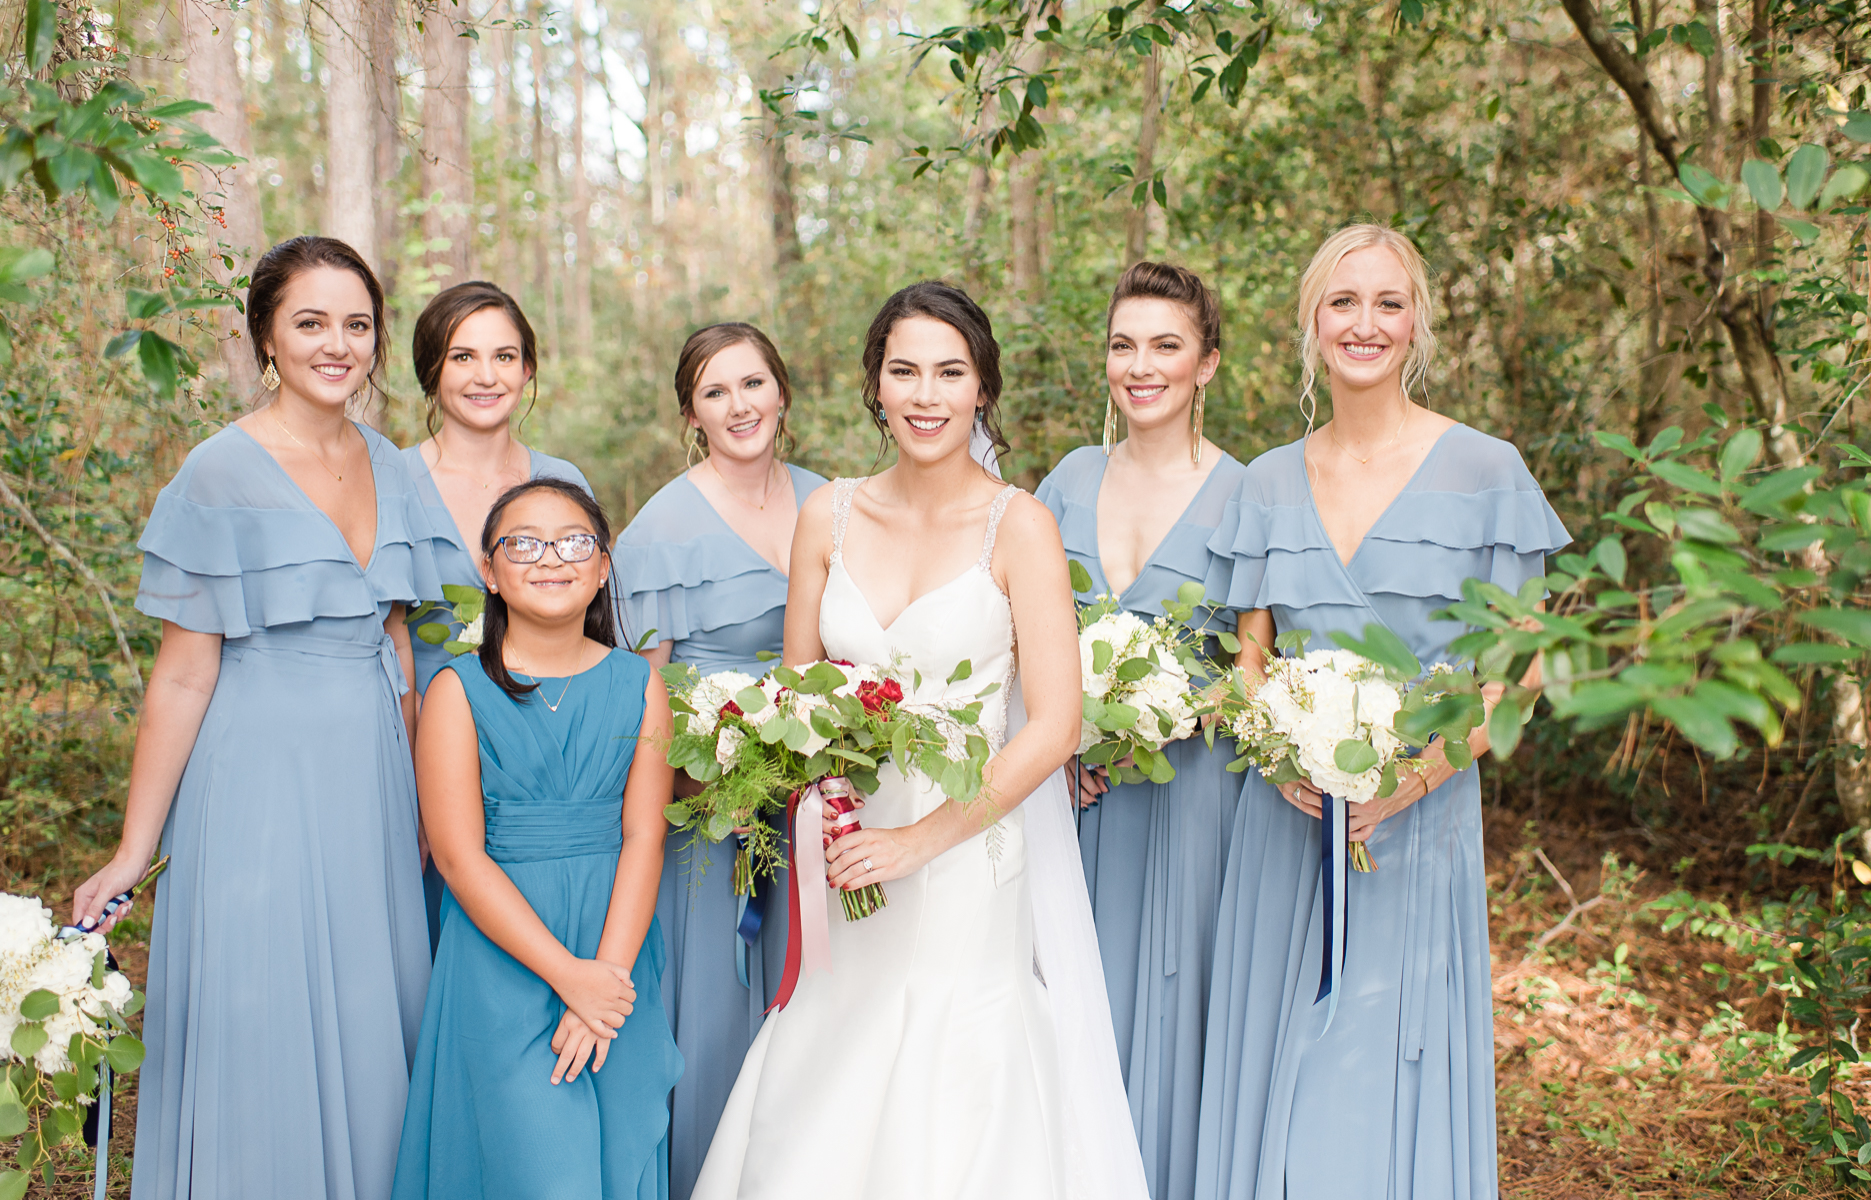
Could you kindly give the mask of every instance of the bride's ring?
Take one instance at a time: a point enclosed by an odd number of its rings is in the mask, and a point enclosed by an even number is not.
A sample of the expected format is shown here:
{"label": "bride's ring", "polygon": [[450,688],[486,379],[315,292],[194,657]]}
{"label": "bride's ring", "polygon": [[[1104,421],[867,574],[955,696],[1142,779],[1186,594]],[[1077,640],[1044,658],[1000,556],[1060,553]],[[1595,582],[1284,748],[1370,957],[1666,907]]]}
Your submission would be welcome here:
{"label": "bride's ring", "polygon": [[869,858],[862,860],[862,865],[865,871],[870,871],[874,869],[873,861]]}

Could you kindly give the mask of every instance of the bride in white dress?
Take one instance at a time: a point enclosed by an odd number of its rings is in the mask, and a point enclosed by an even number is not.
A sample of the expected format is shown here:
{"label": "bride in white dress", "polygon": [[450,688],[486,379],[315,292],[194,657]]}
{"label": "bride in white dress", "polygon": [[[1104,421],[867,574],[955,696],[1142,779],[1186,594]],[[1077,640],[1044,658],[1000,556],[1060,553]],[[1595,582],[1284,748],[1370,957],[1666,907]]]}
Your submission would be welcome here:
{"label": "bride in white dress", "polygon": [[[861,811],[864,829],[837,839],[825,853],[833,887],[885,886],[889,906],[858,922],[831,919],[831,970],[801,979],[789,1004],[767,1020],[748,1054],[693,1194],[696,1200],[1046,1200],[1145,1200],[1144,1177],[1123,1089],[1062,769],[1078,742],[1081,698],[1074,609],[1060,536],[1047,508],[987,472],[970,454],[971,433],[991,431],[1000,385],[998,353],[986,315],[960,290],[925,282],[894,295],[872,324],[864,353],[866,405],[898,445],[898,462],[876,476],[824,488],[802,508],[793,547],[784,657],[791,665],[826,658],[878,663],[900,656],[923,683],[912,699],[971,694],[997,682],[981,721],[997,752],[987,768],[988,796],[972,805],[949,803],[929,781],[887,769]],[[964,682],[944,684],[963,659],[973,668]]]}

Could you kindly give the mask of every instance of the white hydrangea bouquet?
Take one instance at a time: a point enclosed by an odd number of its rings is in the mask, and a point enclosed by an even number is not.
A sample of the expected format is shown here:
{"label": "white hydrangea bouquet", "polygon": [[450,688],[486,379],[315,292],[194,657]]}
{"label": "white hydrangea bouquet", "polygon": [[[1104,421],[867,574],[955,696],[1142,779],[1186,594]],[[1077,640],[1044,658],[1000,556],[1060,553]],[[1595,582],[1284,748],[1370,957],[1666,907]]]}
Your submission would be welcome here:
{"label": "white hydrangea bouquet", "polygon": [[[843,777],[862,794],[876,791],[878,769],[887,761],[931,779],[951,798],[970,802],[979,795],[990,749],[978,726],[983,700],[1000,686],[990,685],[965,702],[911,702],[898,667],[819,661],[799,669],[777,667],[763,679],[733,670],[702,676],[690,665],[664,667],[676,721],[667,761],[706,786],[699,795],[669,804],[664,815],[676,829],[715,843],[740,832],[733,879],[737,895],[754,895],[760,879],[772,880],[786,855],[779,829],[790,798],[826,778]],[[868,915],[886,903],[880,886],[841,893],[849,920]],[[967,680],[973,668],[964,660],[949,677],[950,685]],[[849,800],[828,801],[834,812],[847,813]],[[920,690],[922,678],[914,673],[908,692]],[[858,827],[855,816],[843,823],[847,831]]]}
{"label": "white hydrangea bouquet", "polygon": [[416,625],[415,635],[427,644],[443,646],[450,654],[457,656],[478,648],[482,642],[486,595],[480,587],[444,583],[442,587],[444,601],[426,601],[409,617],[412,622],[431,616],[439,615],[443,618]]}
{"label": "white hydrangea bouquet", "polygon": [[[1237,772],[1252,764],[1274,786],[1306,779],[1328,796],[1353,804],[1393,795],[1403,772],[1419,769],[1414,754],[1452,718],[1459,725],[1463,716],[1433,707],[1443,698],[1475,690],[1471,674],[1442,663],[1425,670],[1399,638],[1380,626],[1371,626],[1364,641],[1336,634],[1342,648],[1305,652],[1306,630],[1282,635],[1278,643],[1297,652],[1292,656],[1266,658],[1263,681],[1253,686],[1238,669],[1220,706],[1224,729],[1235,738],[1241,757],[1228,767]],[[1362,872],[1377,868],[1362,842],[1350,847],[1351,867]],[[1470,706],[1463,702],[1454,708],[1465,715]]]}
{"label": "white hydrangea bouquet", "polygon": [[[1083,699],[1079,756],[1085,764],[1105,768],[1117,781],[1166,783],[1175,777],[1174,767],[1163,749],[1170,743],[1194,735],[1200,718],[1213,710],[1202,693],[1214,671],[1202,656],[1205,636],[1187,624],[1205,598],[1201,584],[1185,583],[1174,600],[1164,601],[1165,614],[1149,622],[1120,606],[1115,596],[1106,594],[1079,606],[1079,645]],[[1089,594],[1093,582],[1081,564],[1070,564],[1074,590]],[[1239,650],[1235,637],[1225,631],[1217,635],[1228,654]]]}
{"label": "white hydrangea bouquet", "polygon": [[7,1064],[0,1076],[0,1139],[23,1138],[17,1161],[22,1169],[0,1172],[0,1200],[16,1200],[25,1193],[33,1168],[49,1163],[54,1148],[81,1138],[88,1107],[95,1102],[101,1064],[120,1075],[135,1071],[144,1059],[144,1045],[130,1032],[127,1019],[141,1009],[143,999],[121,972],[109,969],[104,935],[57,930],[50,911],[37,898],[0,893],[0,1056]]}

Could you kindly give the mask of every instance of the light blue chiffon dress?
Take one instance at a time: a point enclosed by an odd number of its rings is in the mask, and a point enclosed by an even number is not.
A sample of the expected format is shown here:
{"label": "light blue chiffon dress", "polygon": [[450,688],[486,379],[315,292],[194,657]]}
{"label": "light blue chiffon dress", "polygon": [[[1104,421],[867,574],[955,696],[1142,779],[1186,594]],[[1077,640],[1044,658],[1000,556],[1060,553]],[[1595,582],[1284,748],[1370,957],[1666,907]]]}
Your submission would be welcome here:
{"label": "light blue chiffon dress", "polygon": [[360,566],[339,530],[248,432],[232,425],[198,445],[157,499],[139,545],[145,556],[136,607],[149,616],[222,638],[219,675],[165,826],[162,845],[172,861],[155,898],[144,1029],[149,1055],[139,1075],[134,1200],[384,1200],[390,1193],[408,1081],[430,967],[424,924],[414,776],[399,696],[406,692],[400,660],[384,625],[393,604],[440,598],[427,515],[394,445],[362,426],[376,487],[377,528],[369,561]]}
{"label": "light blue chiffon dress", "polygon": [[[485,583],[479,569],[479,530],[460,531],[442,497],[419,444],[401,452],[436,535],[436,565],[442,584],[482,588]],[[458,636],[463,626],[436,612],[417,617],[412,609],[409,621],[417,692],[424,695],[432,679],[453,657],[442,644],[429,644],[416,635],[418,627],[429,624],[447,624],[452,636]],[[567,481],[590,493],[592,489],[581,471],[572,463],[529,448],[531,479],[550,478]],[[432,861],[424,869],[423,880],[431,953],[438,947],[444,882]],[[617,596],[616,575],[613,567],[611,597]]]}
{"label": "light blue chiffon dress", "polygon": [[[552,1040],[566,1007],[549,985],[480,932],[450,892],[445,898],[441,938],[422,1022],[395,1181],[394,1200],[667,1200],[667,1094],[683,1069],[659,996],[664,959],[661,931],[653,918],[631,972],[638,993],[633,1010],[609,1046],[605,1065],[554,1085]],[[620,648],[575,678],[540,680],[545,697],[565,693],[555,712],[535,695],[516,700],[488,678],[472,653],[451,661],[473,712],[480,758],[488,851],[552,935],[577,957],[594,958],[603,933],[622,847],[622,797],[638,742],[650,669],[640,657]]]}
{"label": "light blue chiffon dress", "polygon": [[[1209,1013],[1196,1192],[1202,1200],[1389,1198],[1396,1200],[1480,1200],[1498,1195],[1490,967],[1478,770],[1471,767],[1379,826],[1367,843],[1379,870],[1349,874],[1345,967],[1335,1021],[1321,1037],[1327,1005],[1317,1004],[1324,914],[1319,875],[1321,826],[1250,770],[1229,851]],[[1332,648],[1332,630],[1362,636],[1366,625],[1382,622],[1426,664],[1443,660],[1462,626],[1430,616],[1460,596],[1463,580],[1477,577],[1513,591],[1544,572],[1544,556],[1569,542],[1568,535],[1513,446],[1458,424],[1445,431],[1399,496],[1377,520],[1348,564],[1340,562],[1312,500],[1300,441],[1271,451],[1250,463],[1230,538],[1237,554],[1232,602],[1238,609],[1271,609],[1278,631],[1311,630],[1310,649]]]}
{"label": "light blue chiffon dress", "polygon": [[[657,911],[670,950],[662,997],[687,1067],[673,1094],[670,1159],[671,1194],[677,1200],[689,1197],[742,1063],[779,985],[787,950],[786,874],[762,889],[751,945],[740,933],[753,925],[732,888],[732,843],[690,845],[687,836],[671,836],[666,851]],[[761,651],[781,652],[788,578],[738,536],[685,474],[658,490],[619,537],[615,553],[626,626],[633,645],[654,630],[646,649],[670,641],[672,662],[692,664],[703,674],[730,669],[763,676],[775,663],[756,658]],[[827,480],[811,471],[788,465],[798,505]]]}
{"label": "light blue chiffon dress", "polygon": [[[1209,979],[1226,852],[1243,778],[1224,769],[1236,754],[1224,738],[1211,750],[1200,733],[1167,748],[1177,776],[1168,784],[1118,784],[1079,816],[1080,843],[1125,1081],[1153,1200],[1186,1200],[1193,1192]],[[1207,601],[1189,623],[1210,633],[1236,630],[1237,615],[1224,606],[1231,595],[1232,545],[1216,543],[1217,528],[1236,524],[1237,492],[1247,468],[1224,451],[1204,483],[1118,602],[1148,621],[1164,615],[1162,603],[1190,581],[1203,585]],[[1042,483],[1034,495],[1054,511],[1068,556],[1090,572],[1094,597],[1110,591],[1099,559],[1097,505],[1108,461],[1100,446],[1073,450]]]}

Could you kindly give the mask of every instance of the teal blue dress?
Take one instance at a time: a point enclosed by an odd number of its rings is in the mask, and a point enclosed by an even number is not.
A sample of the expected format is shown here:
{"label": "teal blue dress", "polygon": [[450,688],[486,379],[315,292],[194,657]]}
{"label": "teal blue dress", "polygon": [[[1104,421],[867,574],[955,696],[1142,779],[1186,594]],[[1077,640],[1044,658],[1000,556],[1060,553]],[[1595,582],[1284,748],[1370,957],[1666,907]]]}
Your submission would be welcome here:
{"label": "teal blue dress", "polygon": [[[441,936],[422,1020],[396,1172],[394,1200],[666,1200],[668,1093],[683,1069],[661,1002],[659,986],[664,963],[661,932],[653,919],[631,972],[638,991],[634,1009],[609,1048],[606,1066],[553,1086],[551,1041],[565,1008],[550,986],[483,935],[450,893],[444,899]],[[640,656],[615,649],[598,665],[572,678],[556,713],[535,696],[516,700],[486,677],[476,654],[452,660],[473,712],[480,755],[487,849],[550,932],[577,957],[593,958],[604,930],[622,843],[622,796],[637,745],[650,669]],[[542,680],[547,696],[568,686],[558,680]]]}
{"label": "teal blue dress", "polygon": [[[1378,826],[1367,843],[1378,870],[1348,875],[1345,965],[1335,1019],[1322,1036],[1328,1006],[1318,1003],[1324,912],[1320,881],[1320,826],[1251,770],[1240,802],[1227,864],[1210,1004],[1196,1174],[1198,1200],[1336,1200],[1340,1197],[1387,1197],[1391,1200],[1490,1200],[1498,1194],[1488,914],[1478,770],[1473,766]],[[1271,611],[1278,632],[1311,630],[1310,649],[1332,648],[1333,630],[1359,635],[1371,622],[1386,625],[1426,664],[1443,661],[1463,626],[1432,615],[1460,597],[1463,580],[1477,577],[1516,592],[1570,538],[1512,445],[1457,424],[1446,431],[1346,564],[1340,561],[1315,507],[1299,441],[1265,453],[1248,466],[1233,528],[1221,532],[1235,546],[1233,608]]]}
{"label": "teal blue dress", "polygon": [[[441,584],[482,588],[484,583],[479,568],[478,540],[481,530],[460,532],[440,493],[419,445],[402,450],[402,456],[426,511],[430,528],[435,532],[435,561]],[[417,692],[424,695],[432,679],[453,657],[442,644],[430,644],[416,635],[419,626],[435,623],[448,624],[452,636],[459,636],[462,626],[433,612],[418,618],[412,609],[409,620]],[[550,478],[571,482],[590,494],[591,488],[582,472],[572,463],[529,448],[531,479]],[[425,867],[423,879],[431,954],[439,942],[442,899],[445,885],[432,861]],[[614,567],[610,595],[617,596]]]}
{"label": "teal blue dress", "polygon": [[[1224,739],[1211,749],[1200,733],[1167,748],[1177,774],[1169,784],[1116,784],[1091,808],[1080,810],[1080,842],[1119,1052],[1152,1200],[1186,1200],[1193,1192],[1209,979],[1225,856],[1243,780],[1225,769],[1235,754]],[[1202,584],[1208,603],[1191,618],[1192,627],[1208,632],[1235,631],[1238,616],[1225,606],[1232,589],[1233,548],[1217,536],[1218,528],[1232,524],[1245,465],[1224,452],[1190,503],[1119,600],[1124,608],[1149,621],[1165,614],[1161,604],[1187,582]],[[1110,591],[1099,556],[1097,506],[1108,460],[1100,447],[1075,449],[1043,481],[1034,495],[1054,511],[1068,557],[1084,566],[1093,580],[1093,597]]]}
{"label": "teal blue dress", "polygon": [[395,446],[364,426],[376,495],[376,533],[368,561],[360,565],[338,528],[249,433],[231,425],[199,444],[158,496],[138,546],[145,556],[136,605],[143,614],[221,638],[219,674],[163,829],[162,848],[172,861],[155,894],[143,1032],[149,1053],[138,1078],[134,1200],[383,1199],[390,1194],[408,1079],[430,968],[423,914],[414,776],[399,696],[407,691],[397,651],[384,627],[393,606],[440,598],[427,517]]}
{"label": "teal blue dress", "polygon": [[[669,967],[663,979],[663,999],[688,1068],[671,1099],[671,1191],[676,1200],[688,1199],[741,1066],[779,984],[786,953],[785,873],[768,888],[752,919],[731,887],[732,846],[709,847],[681,836],[667,843],[657,912],[669,944]],[[788,579],[734,532],[685,474],[659,489],[620,536],[614,553],[626,626],[632,646],[650,633],[649,648],[670,641],[672,662],[693,664],[702,674],[731,669],[762,676],[774,663],[757,659],[760,651],[781,652]],[[827,480],[811,471],[788,465],[798,505]]]}

